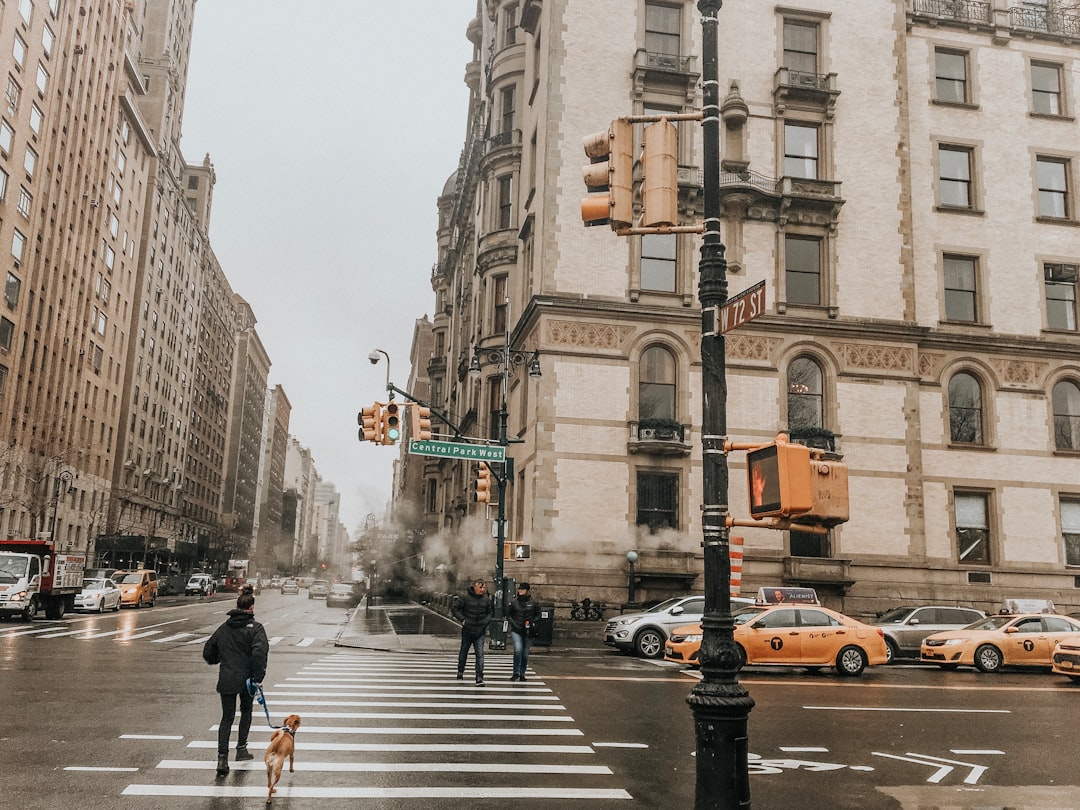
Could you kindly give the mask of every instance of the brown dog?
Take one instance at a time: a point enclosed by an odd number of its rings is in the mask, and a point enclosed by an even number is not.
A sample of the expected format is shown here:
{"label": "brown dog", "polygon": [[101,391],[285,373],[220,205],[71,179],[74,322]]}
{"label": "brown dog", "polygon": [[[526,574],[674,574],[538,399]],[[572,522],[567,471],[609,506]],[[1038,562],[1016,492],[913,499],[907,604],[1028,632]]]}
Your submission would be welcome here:
{"label": "brown dog", "polygon": [[267,769],[268,789],[267,804],[271,803],[273,794],[276,792],[275,787],[280,778],[285,759],[288,758],[290,773],[294,772],[294,753],[295,747],[294,736],[301,723],[301,718],[294,713],[285,718],[283,726],[275,730],[267,746],[264,756],[264,760]]}

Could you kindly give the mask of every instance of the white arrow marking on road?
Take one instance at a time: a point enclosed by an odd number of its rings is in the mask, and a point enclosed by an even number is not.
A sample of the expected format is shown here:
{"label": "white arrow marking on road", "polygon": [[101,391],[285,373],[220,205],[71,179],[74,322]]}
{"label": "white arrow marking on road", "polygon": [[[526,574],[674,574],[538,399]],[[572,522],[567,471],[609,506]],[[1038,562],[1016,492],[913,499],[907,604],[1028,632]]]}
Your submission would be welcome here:
{"label": "white arrow marking on road", "polygon": [[989,768],[985,766],[908,752],[905,757],[878,752],[871,752],[876,756],[917,763],[933,767],[937,766],[937,771],[926,781],[936,784],[940,783],[945,777],[954,770],[954,766],[971,768],[971,772],[963,781],[967,784],[976,784],[983,773]]}

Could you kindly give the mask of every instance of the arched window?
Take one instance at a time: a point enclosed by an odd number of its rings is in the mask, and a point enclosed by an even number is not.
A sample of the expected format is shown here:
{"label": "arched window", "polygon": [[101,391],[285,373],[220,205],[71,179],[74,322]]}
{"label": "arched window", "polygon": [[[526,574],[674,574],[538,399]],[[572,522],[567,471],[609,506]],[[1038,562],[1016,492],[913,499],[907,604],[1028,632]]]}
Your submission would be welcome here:
{"label": "arched window", "polygon": [[1054,386],[1052,394],[1055,445],[1058,450],[1080,450],[1080,385],[1072,381],[1061,381]]}
{"label": "arched window", "polygon": [[638,420],[655,419],[675,420],[676,416],[675,404],[676,388],[676,364],[673,355],[666,349],[660,346],[652,346],[644,351],[639,362]]}
{"label": "arched window", "polygon": [[789,430],[796,431],[802,429],[823,427],[823,399],[822,372],[820,367],[814,359],[805,356],[794,359],[787,368],[787,409]]}
{"label": "arched window", "polygon": [[951,441],[959,443],[983,444],[983,420],[981,386],[978,380],[971,374],[960,371],[949,380],[948,391],[950,433]]}

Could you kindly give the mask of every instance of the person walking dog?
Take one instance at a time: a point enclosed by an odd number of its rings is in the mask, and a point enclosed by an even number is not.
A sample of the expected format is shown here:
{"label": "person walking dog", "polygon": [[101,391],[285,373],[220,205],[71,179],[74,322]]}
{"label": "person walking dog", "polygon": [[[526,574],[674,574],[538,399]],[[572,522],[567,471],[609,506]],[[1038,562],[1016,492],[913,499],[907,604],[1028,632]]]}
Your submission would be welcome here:
{"label": "person walking dog", "polygon": [[253,695],[248,688],[248,678],[260,685],[265,676],[268,656],[269,642],[263,626],[254,619],[254,595],[242,592],[237,599],[236,608],[229,611],[227,620],[220,625],[204,645],[203,658],[209,665],[220,665],[216,690],[220,695],[221,711],[218,733],[218,757],[216,774],[220,779],[230,772],[228,761],[229,743],[238,699],[240,710],[236,754],[236,761],[252,760],[254,756],[246,749],[252,718]]}
{"label": "person walking dog", "polygon": [[451,613],[456,620],[462,623],[461,636],[456,678],[462,681],[470,647],[474,650],[475,682],[477,686],[485,686],[483,677],[484,663],[484,640],[486,636],[489,622],[494,612],[493,602],[486,590],[486,583],[478,578],[466,590],[464,594],[455,596],[451,608]]}
{"label": "person walking dog", "polygon": [[537,623],[540,616],[540,607],[531,597],[531,587],[529,582],[522,582],[517,585],[517,597],[509,602],[508,615],[513,647],[513,672],[510,681],[526,681],[525,673],[527,668],[529,653],[538,629]]}

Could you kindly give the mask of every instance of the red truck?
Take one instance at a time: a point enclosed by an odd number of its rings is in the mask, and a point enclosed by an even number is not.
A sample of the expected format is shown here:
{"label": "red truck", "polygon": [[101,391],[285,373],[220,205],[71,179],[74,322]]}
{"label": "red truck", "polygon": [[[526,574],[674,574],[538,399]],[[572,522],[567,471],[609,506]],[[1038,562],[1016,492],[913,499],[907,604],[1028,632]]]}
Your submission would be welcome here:
{"label": "red truck", "polygon": [[82,554],[59,554],[50,540],[0,540],[0,616],[20,616],[26,620],[34,619],[42,609],[48,619],[59,619],[74,608],[74,599],[83,586],[85,558]]}

